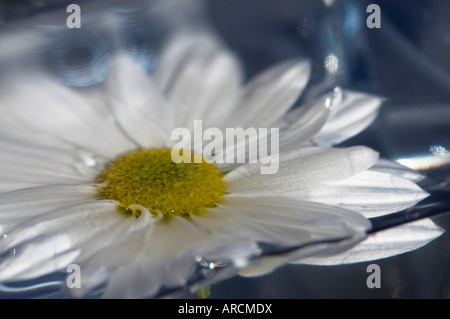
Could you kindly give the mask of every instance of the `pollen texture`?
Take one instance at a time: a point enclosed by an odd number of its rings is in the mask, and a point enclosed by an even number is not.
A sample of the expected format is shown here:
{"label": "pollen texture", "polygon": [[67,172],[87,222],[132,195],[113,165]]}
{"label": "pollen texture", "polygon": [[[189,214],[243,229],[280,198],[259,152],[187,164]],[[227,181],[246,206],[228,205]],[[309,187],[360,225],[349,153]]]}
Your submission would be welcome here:
{"label": "pollen texture", "polygon": [[136,215],[140,214],[139,209],[127,208],[131,205],[139,205],[147,208],[153,214],[162,213],[165,218],[175,215],[187,217],[192,214],[200,214],[213,207],[220,202],[226,187],[223,177],[223,173],[212,163],[206,163],[203,158],[201,163],[195,163],[194,158],[198,156],[191,153],[191,163],[175,163],[171,160],[171,149],[149,149],[126,154],[111,162],[96,179],[102,186],[98,188],[99,198],[117,200],[121,205],[120,212]]}

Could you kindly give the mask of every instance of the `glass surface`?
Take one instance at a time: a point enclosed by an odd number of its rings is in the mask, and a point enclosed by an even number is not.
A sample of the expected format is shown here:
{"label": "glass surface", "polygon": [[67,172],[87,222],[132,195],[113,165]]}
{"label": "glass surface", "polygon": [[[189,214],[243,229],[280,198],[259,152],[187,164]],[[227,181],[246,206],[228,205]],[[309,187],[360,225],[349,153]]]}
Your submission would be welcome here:
{"label": "glass surface", "polygon": [[[66,28],[66,1],[23,1],[0,2],[0,81],[7,81],[9,75],[20,70],[48,70],[66,84],[79,88],[97,85],[105,79],[112,53],[118,50],[124,50],[132,54],[148,71],[154,67],[161,42],[167,31],[184,23],[211,24],[223,37],[227,43],[242,59],[248,78],[276,62],[287,58],[300,56],[309,58],[313,63],[312,77],[304,98],[319,94],[338,86],[384,96],[386,100],[378,118],[367,130],[345,142],[344,146],[365,144],[380,152],[382,157],[398,161],[422,172],[428,177],[427,187],[441,191],[443,201],[449,202],[450,160],[447,153],[450,148],[450,22],[450,3],[446,0],[425,1],[295,0],[205,0],[206,10],[193,5],[174,6],[171,10],[162,10],[161,1],[137,2],[101,1],[81,3],[83,26],[79,29]],[[446,233],[421,249],[383,260],[336,266],[287,265],[263,277],[252,278],[234,277],[212,286],[210,298],[450,298],[450,237]],[[381,289],[369,289],[366,284],[368,264],[378,263],[382,272]],[[365,22],[368,16],[367,5],[377,3],[381,9],[381,28],[369,28]],[[443,213],[432,218],[442,229],[450,230],[450,215]],[[8,292],[0,293],[0,297],[30,297],[30,291],[16,292],[12,289]],[[56,274],[48,279],[48,287],[39,288],[39,293],[52,293],[52,281],[62,279]]]}

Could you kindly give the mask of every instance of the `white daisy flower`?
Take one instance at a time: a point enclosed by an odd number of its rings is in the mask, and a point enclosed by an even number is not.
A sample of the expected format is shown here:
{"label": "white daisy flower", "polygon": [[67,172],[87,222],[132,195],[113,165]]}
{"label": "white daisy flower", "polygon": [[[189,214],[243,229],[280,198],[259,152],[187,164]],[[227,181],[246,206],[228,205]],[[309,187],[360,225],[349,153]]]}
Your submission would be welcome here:
{"label": "white daisy flower", "polygon": [[[103,297],[154,297],[189,285],[217,270],[212,280],[238,272],[252,275],[265,273],[287,262],[337,263],[384,257],[418,248],[441,234],[441,230],[428,220],[403,229],[393,240],[383,235],[366,238],[371,226],[368,218],[402,210],[415,204],[428,195],[413,182],[417,174],[379,159],[378,153],[364,146],[337,148],[331,147],[366,128],[376,116],[381,99],[368,94],[338,89],[299,108],[292,107],[308,83],[310,64],[300,58],[279,63],[243,84],[243,70],[236,57],[210,32],[181,32],[171,37],[165,46],[155,70],[150,74],[137,66],[129,56],[118,54],[103,86],[77,90],[64,86],[49,76],[41,74],[34,78],[29,74],[9,79],[1,97],[0,140],[0,282],[6,283],[32,280],[65,269],[70,264],[79,265],[81,273],[81,287],[67,291],[78,297],[101,287]],[[280,127],[279,168],[277,174],[260,174],[261,163],[236,165],[208,163],[175,164],[170,156],[172,130],[179,127],[192,129],[194,120],[202,119],[205,127]],[[275,252],[284,254],[261,258]]]}

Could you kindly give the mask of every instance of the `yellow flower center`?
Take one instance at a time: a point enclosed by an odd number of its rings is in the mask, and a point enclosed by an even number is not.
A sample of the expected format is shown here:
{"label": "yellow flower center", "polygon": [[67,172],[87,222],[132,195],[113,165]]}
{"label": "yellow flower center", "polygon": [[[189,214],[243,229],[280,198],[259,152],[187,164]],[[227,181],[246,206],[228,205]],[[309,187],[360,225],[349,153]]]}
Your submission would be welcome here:
{"label": "yellow flower center", "polygon": [[192,214],[200,214],[213,207],[220,202],[222,197],[225,193],[225,183],[223,179],[223,174],[214,164],[208,163],[200,156],[201,162],[198,157],[200,155],[191,154],[191,163],[173,163],[170,149],[148,149],[125,154],[108,165],[97,178],[97,182],[103,184],[98,189],[99,198],[117,200],[121,205],[119,211],[138,216],[143,212],[134,205],[145,206],[154,216],[161,212],[165,218],[175,215],[187,217]]}

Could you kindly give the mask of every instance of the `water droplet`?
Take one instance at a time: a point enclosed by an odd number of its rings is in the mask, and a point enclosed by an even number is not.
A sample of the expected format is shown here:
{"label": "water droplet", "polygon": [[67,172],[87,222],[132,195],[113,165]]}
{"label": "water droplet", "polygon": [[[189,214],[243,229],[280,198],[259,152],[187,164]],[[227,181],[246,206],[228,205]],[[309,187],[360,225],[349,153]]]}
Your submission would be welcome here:
{"label": "water droplet", "polygon": [[84,160],[84,164],[89,167],[95,167],[97,164],[97,160],[96,162],[95,158],[91,157],[85,157]]}
{"label": "water droplet", "polygon": [[444,146],[440,145],[434,145],[430,146],[429,150],[433,155],[438,156],[449,156],[450,154],[450,153]]}
{"label": "water droplet", "polygon": [[339,60],[337,56],[333,54],[328,54],[330,55],[327,55],[324,61],[324,65],[327,71],[332,74],[336,73],[338,70],[339,64]]}
{"label": "water droplet", "polygon": [[198,265],[204,269],[209,270],[213,270],[222,268],[228,266],[230,263],[230,261],[225,259],[212,260],[208,260],[201,256],[197,256],[195,259]]}
{"label": "water droplet", "polygon": [[104,166],[104,160],[90,153],[86,152],[79,152],[78,158],[75,160],[74,164],[73,164],[77,172],[83,175],[87,174],[93,170],[97,171],[101,170]]}

